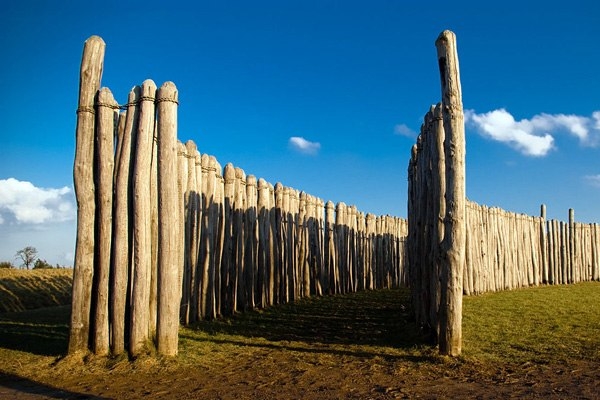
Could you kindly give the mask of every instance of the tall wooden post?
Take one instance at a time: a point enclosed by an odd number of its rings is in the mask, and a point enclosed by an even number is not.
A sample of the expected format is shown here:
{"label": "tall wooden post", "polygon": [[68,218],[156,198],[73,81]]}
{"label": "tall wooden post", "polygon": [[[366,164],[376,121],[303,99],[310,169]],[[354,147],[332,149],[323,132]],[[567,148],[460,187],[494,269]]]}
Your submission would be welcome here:
{"label": "tall wooden post", "polygon": [[94,353],[98,355],[107,355],[109,351],[109,278],[111,250],[113,199],[114,149],[115,128],[118,115],[114,112],[118,107],[113,95],[108,88],[102,88],[98,94],[96,147],[96,175],[97,216],[100,223],[96,224],[96,257],[94,279],[95,304],[93,346]]}
{"label": "tall wooden post", "polygon": [[540,216],[541,220],[540,227],[540,248],[541,260],[540,260],[542,272],[541,274],[542,278],[542,283],[546,284],[549,282],[548,265],[547,239],[546,228],[546,205],[541,203],[540,210]]}
{"label": "tall wooden post", "polygon": [[442,93],[442,109],[445,135],[446,173],[446,214],[444,230],[444,240],[442,244],[440,326],[439,348],[442,354],[454,356],[460,355],[462,343],[462,283],[465,258],[465,148],[464,121],[458,59],[455,34],[450,31],[445,31],[440,34],[436,42],[441,79]]}
{"label": "tall wooden post", "polygon": [[158,278],[157,349],[159,354],[169,356],[177,355],[179,319],[179,307],[181,284],[179,277],[178,252],[178,244],[176,240],[181,237],[174,232],[180,225],[178,209],[181,205],[178,200],[177,181],[174,177],[178,174],[177,161],[177,108],[178,94],[175,85],[171,82],[167,82],[162,85],[157,94],[158,111],[157,115],[158,121],[157,129],[158,141],[158,195],[159,225]]}
{"label": "tall wooden post", "polygon": [[574,209],[569,209],[568,234],[567,232],[568,240],[568,276],[568,281],[565,283],[576,283],[578,279],[577,267],[575,261],[576,261],[575,234],[575,224]]}
{"label": "tall wooden post", "polygon": [[184,199],[185,209],[185,255],[186,259],[183,272],[182,297],[182,304],[186,309],[184,319],[185,323],[191,323],[196,321],[198,316],[197,301],[197,292],[195,289],[195,283],[197,279],[198,237],[198,219],[199,207],[198,184],[196,168],[196,157],[197,149],[194,141],[188,140],[185,144],[188,164],[187,177],[182,177],[187,179]]}
{"label": "tall wooden post", "polygon": [[156,93],[156,86],[152,80],[145,80],[142,86],[142,91],[134,169],[133,189],[134,193],[134,243],[133,256],[134,262],[133,273],[130,352],[133,357],[143,353],[149,338],[149,308],[151,268],[151,234],[150,230],[151,202],[150,182],[151,178],[151,161],[153,144],[154,124],[154,97]]}
{"label": "tall wooden post", "polygon": [[255,299],[257,277],[258,255],[258,235],[257,212],[257,178],[253,175],[248,175],[246,187],[247,208],[246,215],[246,226],[245,230],[246,238],[245,264],[246,272],[246,293],[248,306],[253,310],[256,306],[256,297]]}
{"label": "tall wooden post", "polygon": [[133,221],[131,217],[132,196],[131,187],[133,169],[131,164],[134,157],[134,144],[136,143],[138,118],[138,109],[137,102],[139,98],[141,88],[137,86],[130,91],[128,99],[128,108],[126,113],[121,145],[119,146],[118,161],[115,165],[116,176],[114,201],[111,280],[111,327],[112,333],[111,350],[114,355],[121,354],[125,348],[125,338],[126,304],[132,247],[132,227]]}
{"label": "tall wooden post", "polygon": [[246,300],[244,288],[245,267],[246,269],[244,254],[245,241],[244,240],[244,216],[246,209],[246,176],[244,171],[240,168],[235,168],[235,190],[233,222],[234,230],[234,250],[233,255],[235,263],[232,267],[231,273],[233,274],[232,289],[233,297],[232,302],[233,312],[246,309]]}
{"label": "tall wooden post", "polygon": [[94,242],[95,207],[94,164],[94,139],[95,129],[94,98],[100,87],[105,49],[105,42],[99,36],[92,36],[85,42],[80,70],[79,95],[77,114],[76,137],[76,150],[74,164],[74,185],[77,202],[77,234],[73,278],[73,288],[70,333],[68,352],[88,351],[90,320],[91,298],[95,247]]}

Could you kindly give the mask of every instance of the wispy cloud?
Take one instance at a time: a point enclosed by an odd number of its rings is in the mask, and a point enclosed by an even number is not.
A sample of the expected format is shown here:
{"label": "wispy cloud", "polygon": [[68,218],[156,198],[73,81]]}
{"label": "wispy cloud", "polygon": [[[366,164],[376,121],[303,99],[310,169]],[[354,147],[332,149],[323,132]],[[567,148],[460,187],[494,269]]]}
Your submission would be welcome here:
{"label": "wispy cloud", "polygon": [[321,145],[317,142],[312,142],[307,140],[302,137],[289,137],[289,144],[291,148],[303,154],[312,155],[316,155],[320,149]]}
{"label": "wispy cloud", "polygon": [[417,137],[417,133],[410,128],[405,124],[399,124],[394,127],[394,133],[397,135],[403,136],[411,138],[415,138]]}
{"label": "wispy cloud", "polygon": [[12,178],[0,180],[0,224],[14,223],[19,224],[41,224],[67,221],[75,219],[76,213],[71,189],[67,186],[58,189],[50,188],[38,188],[31,183],[26,181],[22,181]]}
{"label": "wispy cloud", "polygon": [[584,178],[585,182],[591,186],[595,187],[600,188],[600,174],[596,175],[590,175],[584,176]]}
{"label": "wispy cloud", "polygon": [[476,129],[482,136],[505,143],[526,155],[539,157],[547,155],[555,146],[553,137],[558,133],[566,133],[577,138],[582,146],[597,147],[600,143],[600,111],[594,112],[591,117],[587,117],[575,115],[541,113],[534,116],[530,119],[524,119],[517,121],[506,109],[497,109],[480,115],[471,110],[465,111],[465,122]]}

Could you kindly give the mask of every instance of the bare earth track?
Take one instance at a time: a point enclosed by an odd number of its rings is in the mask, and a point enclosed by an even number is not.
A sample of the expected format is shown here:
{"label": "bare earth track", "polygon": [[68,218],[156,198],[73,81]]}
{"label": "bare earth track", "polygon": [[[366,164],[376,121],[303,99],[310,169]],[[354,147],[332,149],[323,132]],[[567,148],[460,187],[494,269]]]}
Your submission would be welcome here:
{"label": "bare earth track", "polygon": [[[297,399],[496,398],[569,398],[600,399],[600,361],[573,358],[561,363],[518,363],[479,361],[468,356],[456,360],[438,357],[435,349],[428,346],[408,319],[406,290],[369,292],[317,299],[308,299],[292,304],[181,329],[180,355],[175,361],[144,356],[132,362],[120,359],[60,357],[66,347],[68,307],[61,308],[43,324],[41,311],[37,316],[38,327],[24,332],[15,313],[0,314],[0,398],[29,399]],[[46,347],[34,345],[47,335],[56,339]]]}

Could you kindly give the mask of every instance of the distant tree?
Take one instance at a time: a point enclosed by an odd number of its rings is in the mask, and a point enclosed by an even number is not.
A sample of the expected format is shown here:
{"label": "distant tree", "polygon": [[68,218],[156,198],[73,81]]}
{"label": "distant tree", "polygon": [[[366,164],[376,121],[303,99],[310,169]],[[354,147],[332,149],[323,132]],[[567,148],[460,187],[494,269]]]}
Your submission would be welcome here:
{"label": "distant tree", "polygon": [[33,266],[33,269],[51,269],[54,267],[45,260],[41,259],[38,258],[35,262]]}
{"label": "distant tree", "polygon": [[9,269],[14,268],[14,266],[11,262],[7,261],[4,261],[0,262],[0,269]]}
{"label": "distant tree", "polygon": [[22,266],[23,265],[29,270],[30,268],[33,264],[37,257],[38,252],[36,248],[32,246],[28,246],[16,252],[15,258],[20,258],[23,262]]}

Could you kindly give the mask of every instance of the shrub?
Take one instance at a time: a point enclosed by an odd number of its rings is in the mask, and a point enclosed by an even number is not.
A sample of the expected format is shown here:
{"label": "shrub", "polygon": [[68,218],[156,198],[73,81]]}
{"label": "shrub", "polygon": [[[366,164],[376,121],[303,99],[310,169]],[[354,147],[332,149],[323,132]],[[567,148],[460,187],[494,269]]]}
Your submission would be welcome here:
{"label": "shrub", "polygon": [[34,264],[33,269],[51,269],[54,267],[46,261],[47,260],[37,259]]}
{"label": "shrub", "polygon": [[4,268],[9,269],[14,268],[14,266],[11,262],[7,261],[3,261],[1,262],[0,263],[0,268]]}

